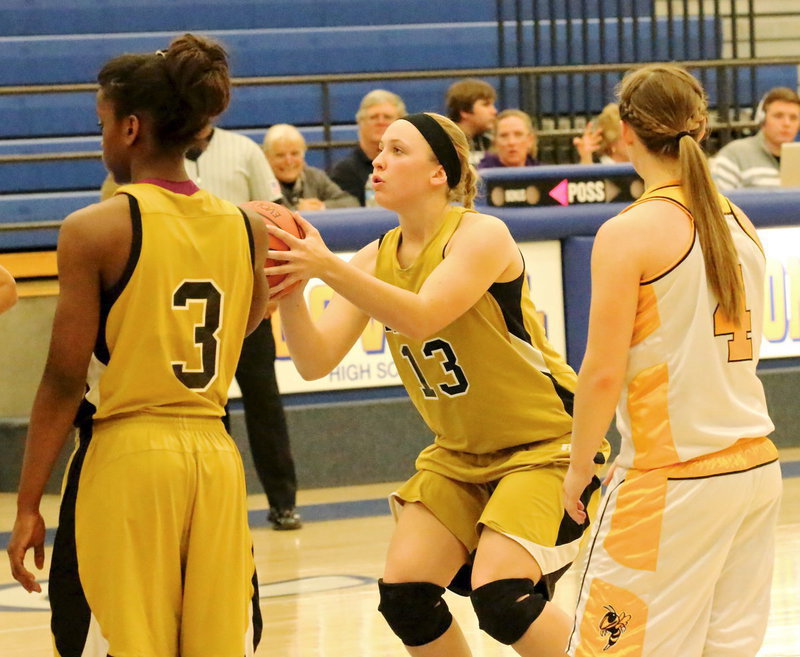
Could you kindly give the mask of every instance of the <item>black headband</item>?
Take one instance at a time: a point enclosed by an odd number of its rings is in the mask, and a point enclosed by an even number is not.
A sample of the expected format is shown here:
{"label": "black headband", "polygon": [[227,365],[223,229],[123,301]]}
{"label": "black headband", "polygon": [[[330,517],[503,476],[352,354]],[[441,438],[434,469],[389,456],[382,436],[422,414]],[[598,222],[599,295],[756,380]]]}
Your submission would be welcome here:
{"label": "black headband", "polygon": [[451,139],[439,122],[427,113],[417,113],[408,115],[402,118],[415,126],[430,146],[435,156],[445,171],[449,188],[455,188],[461,180],[461,164],[455,147]]}

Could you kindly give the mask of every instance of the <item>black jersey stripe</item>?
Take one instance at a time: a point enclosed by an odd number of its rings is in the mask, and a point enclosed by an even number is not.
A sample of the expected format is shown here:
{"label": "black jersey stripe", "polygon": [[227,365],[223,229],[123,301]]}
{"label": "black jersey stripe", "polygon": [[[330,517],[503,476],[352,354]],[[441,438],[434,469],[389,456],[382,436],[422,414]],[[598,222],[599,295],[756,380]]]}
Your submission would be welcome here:
{"label": "black jersey stripe", "polygon": [[510,334],[532,345],[532,338],[525,327],[524,322],[521,301],[522,290],[525,274],[524,266],[523,271],[516,279],[506,282],[495,282],[488,290],[499,306]]}
{"label": "black jersey stripe", "polygon": [[574,399],[574,393],[563,386],[557,380],[550,372],[543,372],[551,381],[555,391],[562,403],[566,413],[571,416],[573,415]]}
{"label": "black jersey stripe", "polygon": [[[508,331],[512,335],[535,348],[532,338],[525,327],[522,308],[521,299],[526,272],[524,266],[522,272],[516,279],[506,282],[496,282],[489,288],[489,292],[498,304],[503,316]],[[565,411],[572,417],[574,402],[574,396],[573,392],[562,386],[550,372],[543,372],[550,380],[557,395],[561,401]]]}
{"label": "black jersey stripe", "polygon": [[127,262],[120,278],[110,289],[101,292],[100,299],[100,318],[94,352],[97,358],[104,364],[108,364],[110,357],[105,337],[107,321],[111,308],[126,287],[132,276],[141,254],[142,244],[142,221],[140,208],[137,199],[130,194],[126,194],[129,200],[132,233],[131,246]]}
{"label": "black jersey stripe", "polygon": [[249,219],[246,213],[242,208],[238,208],[244,220],[244,224],[246,229],[247,234],[250,253],[250,258],[251,266],[255,267],[255,252],[254,237],[252,231],[252,227]]}

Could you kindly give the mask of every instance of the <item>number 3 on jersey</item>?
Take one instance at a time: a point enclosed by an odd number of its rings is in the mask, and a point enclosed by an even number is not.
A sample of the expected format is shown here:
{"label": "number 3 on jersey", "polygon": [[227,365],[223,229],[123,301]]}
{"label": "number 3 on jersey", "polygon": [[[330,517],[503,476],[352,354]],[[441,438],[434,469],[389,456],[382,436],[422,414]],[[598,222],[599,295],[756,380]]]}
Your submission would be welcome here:
{"label": "number 3 on jersey", "polygon": [[[446,383],[437,384],[438,389],[449,397],[459,396],[466,393],[469,387],[469,383],[463,370],[457,363],[457,358],[450,343],[442,339],[438,338],[425,342],[422,347],[422,354],[425,359],[436,358],[447,377],[451,380]],[[438,397],[437,390],[428,383],[412,352],[411,348],[407,345],[403,345],[400,350],[403,357],[408,360],[418,380],[422,391],[425,398],[432,399]]]}
{"label": "number 3 on jersey", "polygon": [[221,321],[222,301],[222,294],[213,281],[201,280],[199,281],[185,281],[175,290],[172,300],[172,309],[177,310],[188,309],[191,303],[202,303],[204,308],[202,324],[196,324],[194,328],[193,343],[200,350],[201,364],[200,369],[190,369],[185,361],[176,361],[171,364],[175,376],[188,388],[195,391],[205,391],[216,378],[219,341],[218,336]]}

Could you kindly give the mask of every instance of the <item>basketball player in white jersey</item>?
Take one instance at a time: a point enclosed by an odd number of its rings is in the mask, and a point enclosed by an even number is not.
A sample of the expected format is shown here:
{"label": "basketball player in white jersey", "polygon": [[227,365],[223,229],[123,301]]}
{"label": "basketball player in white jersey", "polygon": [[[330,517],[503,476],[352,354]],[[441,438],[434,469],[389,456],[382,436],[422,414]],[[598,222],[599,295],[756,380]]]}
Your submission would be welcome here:
{"label": "basketball player in white jersey", "polygon": [[762,332],[765,257],[751,221],[714,189],[699,142],[707,130],[707,102],[702,87],[687,71],[673,65],[650,65],[626,75],[619,89],[622,135],[632,162],[648,189],[640,200],[600,227],[592,254],[592,294],[587,349],[577,384],[571,462],[564,486],[564,509],[578,522],[585,516],[578,496],[594,472],[592,459],[617,406],[617,424],[622,438],[620,456],[590,540],[587,570],[582,576],[576,618],[568,649],[569,655],[639,655],[648,657],[756,655],[763,639],[768,615],[775,529],[782,484],[775,445],[766,437],[773,429],[756,369]]}

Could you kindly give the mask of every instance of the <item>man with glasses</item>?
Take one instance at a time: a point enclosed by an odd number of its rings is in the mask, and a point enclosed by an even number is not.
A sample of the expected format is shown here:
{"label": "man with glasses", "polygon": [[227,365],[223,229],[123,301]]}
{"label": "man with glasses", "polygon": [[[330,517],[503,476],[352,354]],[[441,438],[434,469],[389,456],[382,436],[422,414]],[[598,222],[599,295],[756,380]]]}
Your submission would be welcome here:
{"label": "man with glasses", "polygon": [[341,188],[358,199],[361,206],[369,205],[365,188],[371,183],[372,161],[379,153],[379,144],[385,130],[393,121],[406,115],[405,103],[397,94],[381,89],[377,89],[368,93],[362,100],[356,116],[359,145],[348,155],[333,166],[330,177]]}

